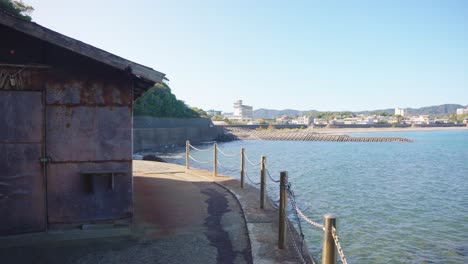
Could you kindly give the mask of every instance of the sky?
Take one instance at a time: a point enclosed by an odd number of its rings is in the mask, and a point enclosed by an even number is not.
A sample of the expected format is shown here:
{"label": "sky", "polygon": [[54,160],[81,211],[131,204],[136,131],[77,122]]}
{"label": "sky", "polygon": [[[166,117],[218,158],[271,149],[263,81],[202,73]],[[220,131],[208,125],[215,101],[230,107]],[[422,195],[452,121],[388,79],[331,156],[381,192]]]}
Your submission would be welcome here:
{"label": "sky", "polygon": [[125,58],[145,65],[166,74],[173,93],[190,106],[231,112],[234,101],[241,99],[255,108],[337,111],[347,110],[354,111],[400,107],[418,107],[448,103],[468,105],[468,0],[359,1],[194,1],[117,1],[101,1],[23,0],[36,9],[32,14],[33,21],[54,30]]}

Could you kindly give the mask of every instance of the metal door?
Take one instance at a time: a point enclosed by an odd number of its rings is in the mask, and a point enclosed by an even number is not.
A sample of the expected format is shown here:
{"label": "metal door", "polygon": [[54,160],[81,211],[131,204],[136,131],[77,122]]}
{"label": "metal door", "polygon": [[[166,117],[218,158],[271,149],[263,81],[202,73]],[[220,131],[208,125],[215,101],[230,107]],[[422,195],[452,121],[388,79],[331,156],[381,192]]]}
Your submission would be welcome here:
{"label": "metal door", "polygon": [[43,109],[41,92],[23,91],[5,91],[0,91],[0,235],[7,235],[45,230],[46,226],[45,193],[44,177],[40,162],[43,146]]}

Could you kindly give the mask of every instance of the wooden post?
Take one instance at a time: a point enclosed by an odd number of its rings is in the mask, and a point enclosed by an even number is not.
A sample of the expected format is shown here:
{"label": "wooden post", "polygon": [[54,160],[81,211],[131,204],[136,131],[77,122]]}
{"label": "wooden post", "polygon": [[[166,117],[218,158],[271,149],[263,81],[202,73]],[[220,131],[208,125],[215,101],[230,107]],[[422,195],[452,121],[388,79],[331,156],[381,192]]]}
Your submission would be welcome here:
{"label": "wooden post", "polygon": [[260,196],[260,208],[263,209],[264,209],[265,200],[266,192],[266,173],[265,169],[266,163],[266,157],[262,155],[261,158],[261,177]]}
{"label": "wooden post", "polygon": [[322,251],[322,264],[336,264],[337,256],[336,252],[336,248],[333,237],[332,236],[332,229],[335,228],[336,224],[336,216],[333,214],[325,214],[323,218],[324,220],[323,244]]}
{"label": "wooden post", "polygon": [[241,153],[240,176],[240,184],[241,188],[244,188],[245,174],[245,152],[244,148],[241,148]]}
{"label": "wooden post", "polygon": [[285,249],[287,228],[286,225],[286,207],[287,199],[286,190],[288,178],[288,174],[286,171],[282,171],[281,173],[280,171],[280,194],[279,215],[279,223],[278,244],[278,248],[280,249]]}
{"label": "wooden post", "polygon": [[190,147],[190,143],[187,139],[186,144],[186,170],[189,170],[190,168],[190,166],[189,161],[190,163],[189,157]]}
{"label": "wooden post", "polygon": [[213,170],[213,176],[216,177],[217,175],[217,143],[214,143],[214,156],[213,161],[214,159]]}

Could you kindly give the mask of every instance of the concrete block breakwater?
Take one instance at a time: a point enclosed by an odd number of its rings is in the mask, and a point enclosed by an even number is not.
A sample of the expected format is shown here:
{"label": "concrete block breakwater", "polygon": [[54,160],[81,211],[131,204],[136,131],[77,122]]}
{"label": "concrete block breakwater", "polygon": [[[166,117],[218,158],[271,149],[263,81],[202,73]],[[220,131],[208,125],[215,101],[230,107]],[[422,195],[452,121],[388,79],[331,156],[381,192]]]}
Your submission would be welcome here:
{"label": "concrete block breakwater", "polygon": [[263,131],[250,130],[237,128],[227,128],[226,132],[231,134],[238,139],[245,140],[264,140],[287,141],[319,141],[342,142],[412,142],[414,141],[406,138],[396,137],[355,137],[347,135],[333,135],[321,134],[309,131],[283,131],[279,130]]}

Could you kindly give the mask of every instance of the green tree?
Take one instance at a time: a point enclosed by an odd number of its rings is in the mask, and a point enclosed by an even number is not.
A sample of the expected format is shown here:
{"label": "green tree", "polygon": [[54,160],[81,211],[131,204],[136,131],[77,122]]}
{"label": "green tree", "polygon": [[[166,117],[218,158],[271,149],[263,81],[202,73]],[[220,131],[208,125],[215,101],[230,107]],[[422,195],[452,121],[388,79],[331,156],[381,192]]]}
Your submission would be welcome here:
{"label": "green tree", "polygon": [[260,125],[270,124],[264,119],[259,119],[256,121],[258,121]]}
{"label": "green tree", "polygon": [[218,115],[211,117],[211,120],[214,121],[223,121],[223,120],[222,116]]}
{"label": "green tree", "polygon": [[385,117],[392,116],[392,114],[382,111],[378,112],[380,111],[374,111],[376,112],[372,112],[371,114],[379,116],[383,116]]}
{"label": "green tree", "polygon": [[0,0],[0,10],[9,14],[16,17],[29,21],[33,20],[32,19],[30,15],[34,9],[33,7],[26,4],[23,1],[19,0],[20,1],[12,0]]}
{"label": "green tree", "polygon": [[204,118],[209,118],[207,113],[203,109],[195,107],[191,107],[192,110],[196,112],[199,116],[199,117]]}
{"label": "green tree", "polygon": [[395,116],[397,120],[397,124],[401,124],[404,118],[404,117],[400,115],[397,115]]}
{"label": "green tree", "polygon": [[189,107],[182,101],[177,99],[175,95],[171,91],[168,85],[164,83],[159,83],[144,93],[135,103],[134,107],[134,111],[135,115],[143,115],[157,117],[164,117],[187,118],[196,118],[200,117],[200,113]]}

